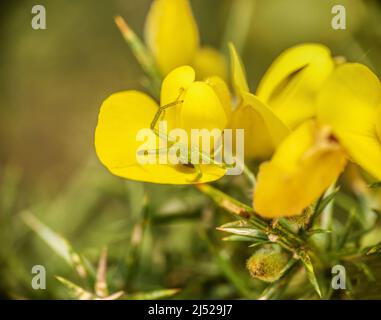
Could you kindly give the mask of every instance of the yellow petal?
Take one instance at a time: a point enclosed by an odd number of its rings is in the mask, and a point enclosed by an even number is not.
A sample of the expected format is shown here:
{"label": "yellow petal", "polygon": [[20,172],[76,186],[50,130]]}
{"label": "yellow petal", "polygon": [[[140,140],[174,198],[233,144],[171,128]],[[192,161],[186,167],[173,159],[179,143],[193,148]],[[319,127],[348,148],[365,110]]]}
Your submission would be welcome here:
{"label": "yellow petal", "polygon": [[381,180],[381,142],[373,137],[360,135],[351,133],[340,133],[340,142],[345,148],[353,161],[355,162],[371,174],[378,180]]}
{"label": "yellow petal", "polygon": [[268,131],[268,129],[261,116],[251,105],[242,104],[233,112],[229,128],[235,129],[244,129],[244,149],[245,159],[266,159],[273,153],[275,148]]}
{"label": "yellow petal", "polygon": [[165,78],[162,83],[160,101],[161,99],[161,105],[165,105],[174,102],[178,98],[180,93],[185,91],[195,80],[195,72],[193,68],[185,65],[177,68],[171,71]]}
{"label": "yellow petal", "polygon": [[337,178],[344,168],[346,161],[346,154],[337,142],[332,138],[331,133],[327,127],[318,127],[314,121],[308,121],[300,126],[293,132],[286,139],[277,150],[271,161],[263,163],[260,167],[257,183],[254,194],[254,208],[260,214],[266,217],[277,217],[297,215],[302,213],[302,210],[315,201]]}
{"label": "yellow petal", "polygon": [[198,47],[199,39],[197,25],[194,19],[190,5],[188,0],[155,0],[152,4],[146,21],[145,30],[145,36],[147,45],[154,57],[162,74],[165,75],[178,66],[190,64]]}
{"label": "yellow petal", "polygon": [[275,149],[286,137],[289,133],[289,130],[271,110],[253,94],[243,92],[241,105],[233,112],[230,127],[234,129],[244,129],[245,139],[245,158],[268,158],[273,153]]}
{"label": "yellow petal", "polygon": [[224,176],[226,171],[223,169],[211,164],[202,164],[200,165],[202,176],[199,180],[195,181],[196,173],[195,169],[184,165],[167,165],[159,164],[143,165],[145,166],[135,164],[129,167],[123,168],[114,168],[111,172],[118,176],[132,180],[162,184],[193,184],[206,183],[218,180]]}
{"label": "yellow petal", "polygon": [[[105,100],[102,105],[95,134],[95,144],[96,152],[101,162],[114,174],[121,177],[134,180],[158,183],[173,184],[184,184],[195,183],[194,180],[196,173],[194,168],[180,164],[176,165],[156,164],[147,164],[143,165],[138,163],[136,157],[137,150],[141,147],[142,142],[137,140],[137,133],[141,130],[149,127],[158,107],[155,101],[146,95],[136,91],[126,91],[114,94]],[[226,171],[213,165],[201,165],[203,174],[201,178],[197,183],[202,183],[216,180],[220,178],[225,174]]]}
{"label": "yellow petal", "polygon": [[[163,81],[161,91],[161,106],[164,106],[174,102],[177,100],[183,100],[184,93],[195,80],[195,72],[193,68],[189,66],[182,66],[173,70],[167,75]],[[181,107],[179,103],[179,105],[173,106],[165,110],[165,115],[162,119],[167,121],[169,130],[176,128],[176,115]]]}
{"label": "yellow petal", "polygon": [[260,82],[257,92],[258,97],[269,105],[285,124],[291,128],[295,128],[299,124],[306,119],[311,118],[316,114],[314,102],[318,90],[333,70],[334,64],[329,49],[322,45],[316,44],[303,44],[291,48],[282,53],[272,64]]}
{"label": "yellow petal", "polygon": [[241,60],[233,44],[229,42],[229,46],[231,65],[231,73],[233,85],[235,90],[238,97],[241,97],[244,92],[249,92],[249,87],[246,78],[246,73]]}
{"label": "yellow petal", "polygon": [[233,44],[229,43],[233,83],[237,95],[241,100],[238,108],[233,112],[230,127],[234,129],[241,128],[245,130],[245,158],[267,158],[272,154],[276,146],[288,135],[289,131],[287,127],[274,113],[269,107],[255,96],[249,92],[249,87],[246,78],[246,74],[241,60]]}
{"label": "yellow petal", "polygon": [[189,86],[184,96],[184,100],[179,113],[179,126],[189,132],[193,129],[209,129],[207,130],[217,129],[221,130],[225,128],[227,123],[227,117],[223,106],[218,96],[211,86],[204,82],[200,82],[196,81]]}
{"label": "yellow petal", "polygon": [[379,140],[381,141],[381,103],[378,108],[378,116],[376,118],[376,128]]}
{"label": "yellow petal", "polygon": [[378,79],[366,66],[355,63],[348,63],[342,65],[337,68],[324,86],[319,94],[317,101],[318,113],[318,118],[321,123],[329,124],[339,139],[341,144],[346,148],[352,159],[366,170],[377,178],[381,180],[381,141],[378,133],[379,123],[379,106],[381,102],[381,85]]}
{"label": "yellow petal", "polygon": [[217,76],[225,80],[227,79],[227,64],[224,56],[218,51],[213,48],[209,47],[202,47],[196,51],[193,61],[192,66],[196,69],[197,79],[202,80],[208,77],[213,76]]}
{"label": "yellow petal", "polygon": [[212,87],[219,98],[222,105],[223,105],[227,118],[230,119],[232,111],[232,100],[230,92],[228,87],[224,80],[223,81],[220,77],[214,76],[213,76],[206,79],[205,82]]}
{"label": "yellow petal", "polygon": [[136,162],[136,149],[141,143],[136,140],[136,134],[141,128],[150,128],[150,121],[153,119],[157,109],[157,105],[155,101],[145,94],[135,91],[126,91],[116,93],[107,98],[103,103],[100,110],[97,127],[95,133],[95,143],[97,154],[103,164],[111,170],[116,167],[128,166]]}

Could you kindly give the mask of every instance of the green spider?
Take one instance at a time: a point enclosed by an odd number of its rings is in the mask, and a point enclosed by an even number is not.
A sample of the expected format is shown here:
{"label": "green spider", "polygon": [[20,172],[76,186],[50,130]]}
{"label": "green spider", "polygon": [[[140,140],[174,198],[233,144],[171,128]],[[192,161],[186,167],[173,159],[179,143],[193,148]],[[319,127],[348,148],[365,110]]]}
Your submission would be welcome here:
{"label": "green spider", "polygon": [[[180,150],[179,154],[176,154],[180,163],[185,166],[195,169],[195,175],[194,179],[191,179],[190,182],[196,182],[200,180],[203,175],[200,163],[192,163],[191,159],[201,159],[201,162],[209,163],[224,169],[230,168],[235,166],[235,164],[229,164],[217,162],[215,161],[214,157],[210,157],[209,155],[202,152],[197,148],[191,148],[189,149],[187,145],[177,143]],[[161,133],[156,127],[157,123],[166,109],[176,106],[184,102],[180,98],[184,90],[185,89],[180,89],[180,93],[176,100],[163,106],[159,106],[159,107],[150,125],[150,128],[159,138],[164,139],[169,143],[168,147],[166,148],[147,150],[140,150],[139,153],[140,155],[145,154],[145,155],[150,154],[158,155],[161,153],[168,153],[168,149],[176,143],[175,141],[171,141],[168,136]],[[222,145],[221,143],[215,151],[214,154],[218,154],[222,150]]]}

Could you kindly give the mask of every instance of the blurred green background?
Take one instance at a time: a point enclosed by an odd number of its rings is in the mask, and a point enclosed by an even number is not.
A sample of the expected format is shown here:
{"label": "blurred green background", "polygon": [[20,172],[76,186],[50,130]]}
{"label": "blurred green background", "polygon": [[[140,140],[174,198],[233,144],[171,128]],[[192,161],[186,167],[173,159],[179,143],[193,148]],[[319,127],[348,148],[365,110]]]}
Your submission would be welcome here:
{"label": "blurred green background", "polygon": [[[243,264],[251,253],[246,247],[223,243],[214,228],[229,218],[227,214],[215,210],[204,196],[191,187],[167,187],[125,181],[109,174],[96,158],[93,145],[93,135],[99,107],[104,99],[113,92],[128,89],[145,90],[141,85],[142,72],[113,22],[113,17],[120,13],[140,36],[143,32],[144,22],[151,0],[73,0],[40,1],[47,13],[47,30],[33,30],[31,26],[31,9],[36,1],[10,1],[3,3],[0,12],[0,227],[0,293],[5,298],[69,298],[69,291],[53,277],[59,274],[77,283],[81,282],[70,267],[23,223],[19,213],[27,210],[64,237],[92,264],[96,264],[101,248],[109,247],[109,263],[108,281],[112,289],[133,292],[146,292],[167,288],[182,288],[177,298],[227,298],[250,297],[250,290],[264,286],[249,279]],[[347,8],[347,30],[331,29],[331,8],[337,1],[306,0],[192,0],[191,4],[200,30],[202,43],[226,50],[226,40],[233,40],[241,51],[253,91],[270,62],[284,49],[302,42],[320,42],[330,47],[334,55],[345,56],[348,60],[365,63],[379,75],[381,71],[381,6],[379,1],[344,0],[339,2]],[[47,290],[31,289],[31,267],[38,263],[47,268]],[[243,182],[238,179],[234,182],[222,180],[220,186],[243,200],[248,200],[248,195],[238,190]]]}

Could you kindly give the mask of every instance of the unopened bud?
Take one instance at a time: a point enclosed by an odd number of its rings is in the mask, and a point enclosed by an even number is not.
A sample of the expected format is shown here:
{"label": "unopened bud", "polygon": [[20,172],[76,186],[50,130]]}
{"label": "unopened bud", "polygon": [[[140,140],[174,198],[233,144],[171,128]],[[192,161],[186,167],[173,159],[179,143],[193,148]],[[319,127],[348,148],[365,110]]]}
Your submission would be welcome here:
{"label": "unopened bud", "polygon": [[257,250],[247,261],[246,265],[252,277],[267,282],[273,282],[279,279],[281,275],[283,270],[287,263],[289,258],[287,254],[283,252],[279,249],[272,247],[268,247],[261,249]]}
{"label": "unopened bud", "polygon": [[288,221],[295,225],[298,229],[303,228],[308,225],[309,222],[313,213],[313,210],[311,206],[305,208],[301,214],[299,215],[288,217]]}

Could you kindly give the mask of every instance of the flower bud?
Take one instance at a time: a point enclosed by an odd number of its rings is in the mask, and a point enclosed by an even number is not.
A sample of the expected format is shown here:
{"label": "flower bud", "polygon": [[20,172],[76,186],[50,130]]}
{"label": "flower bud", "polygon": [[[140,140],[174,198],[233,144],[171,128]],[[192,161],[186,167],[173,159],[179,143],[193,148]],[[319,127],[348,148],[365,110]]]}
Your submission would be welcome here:
{"label": "flower bud", "polygon": [[147,17],[145,28],[145,37],[147,45],[155,59],[159,69],[163,76],[167,75],[171,71],[177,67],[191,64],[193,58],[199,45],[199,37],[197,25],[193,15],[189,0],[155,0],[152,4]]}
{"label": "flower bud", "polygon": [[305,208],[300,215],[293,216],[287,217],[287,220],[296,226],[298,229],[303,228],[308,225],[309,222],[313,213],[313,209],[312,206],[309,206]]}
{"label": "flower bud", "polygon": [[266,282],[273,282],[279,279],[282,273],[281,272],[286,265],[288,261],[288,255],[278,249],[271,247],[267,247],[262,249],[257,250],[247,261],[246,265],[252,277]]}

